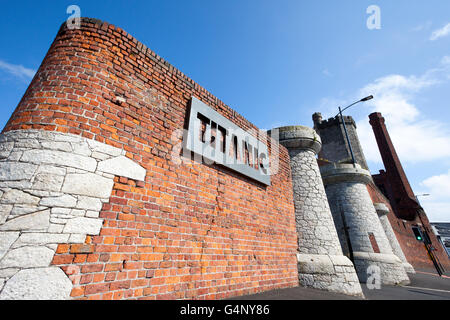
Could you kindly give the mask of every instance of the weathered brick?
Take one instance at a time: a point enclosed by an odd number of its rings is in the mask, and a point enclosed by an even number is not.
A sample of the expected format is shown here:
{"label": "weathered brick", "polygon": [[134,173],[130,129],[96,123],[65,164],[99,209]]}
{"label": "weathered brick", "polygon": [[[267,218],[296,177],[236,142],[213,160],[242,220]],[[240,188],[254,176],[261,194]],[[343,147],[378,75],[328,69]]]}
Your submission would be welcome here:
{"label": "weathered brick", "polygon": [[97,284],[91,284],[86,286],[85,289],[85,293],[86,295],[90,295],[99,293],[106,292],[110,289],[110,284],[108,283],[101,283]]}
{"label": "weathered brick", "polygon": [[[190,164],[175,164],[172,160],[172,152],[180,140],[172,140],[173,131],[182,129],[188,114],[190,99],[194,96],[246,131],[256,132],[257,128],[243,117],[149,50],[139,50],[134,37],[115,32],[115,27],[102,24],[91,24],[82,18],[81,29],[59,33],[36,77],[3,131],[30,129],[48,130],[79,135],[124,150],[127,158],[132,159],[146,169],[146,181],[137,181],[123,177],[115,177],[115,187],[99,215],[104,220],[100,235],[87,238],[85,244],[59,245],[52,264],[57,265],[75,264],[80,267],[81,277],[85,282],[72,290],[72,296],[78,299],[121,299],[136,298],[163,299],[222,298],[251,293],[260,288],[264,290],[299,285],[296,259],[297,239],[288,153],[284,147],[279,147],[279,171],[271,177],[271,185],[267,187],[217,165],[207,165],[197,162]],[[51,88],[41,78],[52,78]],[[123,97],[125,102],[115,101],[116,97]],[[66,76],[65,72],[73,72],[78,75]],[[69,55],[71,59],[60,59]],[[91,50],[97,48],[94,56]]]}

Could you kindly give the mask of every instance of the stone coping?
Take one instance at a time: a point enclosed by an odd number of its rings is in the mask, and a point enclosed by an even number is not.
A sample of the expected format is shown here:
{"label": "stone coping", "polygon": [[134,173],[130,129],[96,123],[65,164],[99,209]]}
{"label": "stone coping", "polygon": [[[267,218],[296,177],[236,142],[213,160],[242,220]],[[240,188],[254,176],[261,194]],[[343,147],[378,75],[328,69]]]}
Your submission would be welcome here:
{"label": "stone coping", "polygon": [[368,252],[353,252],[353,256],[354,260],[366,260],[376,262],[395,264],[402,264],[402,262],[398,257],[393,254],[374,253]]}
{"label": "stone coping", "polygon": [[409,273],[415,274],[416,273],[413,267],[410,263],[406,262],[403,262],[402,264],[406,272]]}
{"label": "stone coping", "polygon": [[353,267],[353,265],[349,258],[343,255],[334,255],[312,254],[297,254],[297,260],[299,267],[299,271],[306,273],[317,273],[334,274],[334,266],[342,266]]}
{"label": "stone coping", "polygon": [[345,182],[355,182],[367,184],[371,183],[372,179],[371,175],[369,171],[361,168],[360,164],[345,164],[333,163],[328,165],[320,167],[320,171],[325,185],[340,183]]}
{"label": "stone coping", "polygon": [[321,138],[314,129],[304,126],[298,125],[296,126],[287,126],[283,127],[275,128],[267,132],[271,135],[274,131],[278,131],[279,137],[279,142],[284,146],[289,149],[291,148],[308,149],[312,151],[316,154],[321,150],[322,146]]}

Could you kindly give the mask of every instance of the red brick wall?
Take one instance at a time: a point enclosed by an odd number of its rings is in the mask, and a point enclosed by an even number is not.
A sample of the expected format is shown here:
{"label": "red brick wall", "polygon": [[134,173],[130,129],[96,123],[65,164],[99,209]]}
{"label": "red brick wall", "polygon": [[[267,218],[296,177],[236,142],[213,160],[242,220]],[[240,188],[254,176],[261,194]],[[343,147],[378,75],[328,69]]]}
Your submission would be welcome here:
{"label": "red brick wall", "polygon": [[449,260],[439,242],[431,230],[428,220],[426,216],[422,216],[422,221],[417,217],[412,221],[408,221],[397,218],[388,200],[375,185],[369,183],[368,190],[371,198],[374,203],[385,203],[389,209],[388,218],[405,256],[407,260],[415,269],[436,272],[434,265],[428,254],[423,242],[417,241],[412,230],[413,225],[421,224],[426,227],[430,236],[434,246],[437,250],[437,254],[438,258],[445,270],[450,270]]}
{"label": "red brick wall", "polygon": [[[174,131],[184,127],[188,103],[193,95],[244,129],[256,132],[256,127],[121,29],[97,20],[84,18],[80,30],[69,30],[63,25],[35,77],[4,130],[35,129],[65,132],[79,135],[125,149],[128,156],[148,170],[145,184],[117,176],[109,203],[105,204],[99,216],[105,220],[99,236],[88,236],[85,245],[59,245],[52,264],[62,267],[75,284],[71,297],[94,299],[123,299],[127,298],[168,299],[178,298],[215,299],[298,285],[296,254],[297,246],[292,188],[287,150],[280,145],[280,170],[271,179],[271,186],[266,187],[217,165],[208,166],[197,162],[191,165],[173,163],[171,152],[181,138],[172,139]],[[127,102],[116,102],[116,96],[123,97]]]}

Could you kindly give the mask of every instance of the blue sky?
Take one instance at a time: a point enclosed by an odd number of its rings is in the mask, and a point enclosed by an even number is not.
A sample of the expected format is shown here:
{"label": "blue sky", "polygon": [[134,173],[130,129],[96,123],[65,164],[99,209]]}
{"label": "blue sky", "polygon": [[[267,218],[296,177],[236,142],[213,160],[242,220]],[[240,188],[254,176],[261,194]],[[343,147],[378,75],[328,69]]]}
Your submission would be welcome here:
{"label": "blue sky", "polygon": [[[368,114],[378,110],[384,115],[394,143],[409,179],[416,194],[429,193],[428,197],[419,198],[431,221],[450,221],[450,105],[448,101],[450,78],[450,2],[445,0],[413,1],[398,0],[282,1],[267,0],[225,1],[192,0],[188,1],[59,1],[20,1],[2,3],[0,66],[0,127],[4,126],[23,95],[33,74],[37,70],[60,26],[70,16],[65,12],[68,6],[74,4],[80,7],[81,15],[105,20],[127,31],[259,127],[268,129],[277,126],[296,124],[312,126],[311,114],[319,110],[326,119],[335,115],[339,105],[344,106],[368,94],[373,94],[376,99],[348,110],[358,123],[358,131],[371,170],[374,174],[383,167],[368,120]],[[381,29],[368,30],[366,22],[370,15],[365,12],[370,5],[377,5],[381,11]]]}

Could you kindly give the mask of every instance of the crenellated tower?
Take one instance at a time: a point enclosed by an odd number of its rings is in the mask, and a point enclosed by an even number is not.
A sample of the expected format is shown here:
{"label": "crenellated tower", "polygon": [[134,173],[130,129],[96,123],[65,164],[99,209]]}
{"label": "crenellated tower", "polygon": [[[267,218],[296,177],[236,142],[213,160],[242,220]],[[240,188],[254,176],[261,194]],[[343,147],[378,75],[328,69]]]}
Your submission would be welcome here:
{"label": "crenellated tower", "polygon": [[[352,159],[350,149],[346,140],[343,124],[340,117],[331,118],[327,120],[322,120],[322,116],[321,113],[314,113],[313,118],[314,124],[314,128],[321,138],[324,146],[319,154],[319,158],[325,160],[333,162],[345,162],[350,163]],[[343,116],[356,161],[363,169],[368,170],[368,168],[365,157],[360,144],[356,129],[357,129],[356,124],[352,117],[348,116]]]}
{"label": "crenellated tower", "polygon": [[379,267],[382,284],[388,284],[409,283],[409,279],[400,259],[394,253],[368,191],[368,186],[373,183],[356,130],[356,125],[352,117],[346,116],[344,118],[356,163],[352,163],[352,159],[349,146],[346,139],[342,121],[337,117],[322,122],[320,113],[315,113],[313,117],[314,127],[319,134],[323,143],[322,150],[319,155],[322,159],[320,169],[331,211],[344,254],[353,261],[360,281],[367,282],[369,275],[369,268],[374,266]]}

